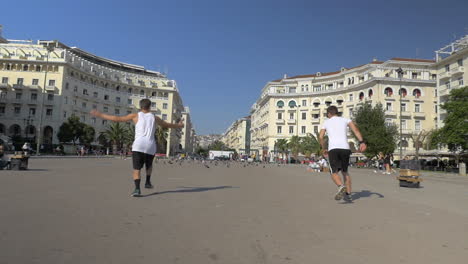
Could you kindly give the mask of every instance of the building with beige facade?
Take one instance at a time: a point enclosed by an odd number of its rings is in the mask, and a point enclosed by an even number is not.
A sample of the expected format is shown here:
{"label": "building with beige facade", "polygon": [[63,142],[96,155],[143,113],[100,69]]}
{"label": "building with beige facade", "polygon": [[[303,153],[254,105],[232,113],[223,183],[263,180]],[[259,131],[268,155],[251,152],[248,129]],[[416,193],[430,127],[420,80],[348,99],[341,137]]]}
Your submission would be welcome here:
{"label": "building with beige facade", "polygon": [[182,128],[181,137],[181,152],[185,153],[186,154],[191,154],[194,152],[195,136],[195,130],[192,124],[190,112],[190,108],[189,107],[185,107],[184,112],[182,112],[182,117],[184,121],[184,128]]}
{"label": "building with beige facade", "polygon": [[250,154],[250,126],[251,128],[250,120],[250,116],[235,120],[222,136],[222,142],[226,144],[229,148],[234,149],[240,155],[246,154]]}
{"label": "building with beige facade", "polygon": [[[468,85],[465,80],[468,80],[468,34],[462,38],[447,45],[436,52],[436,62],[434,66],[437,73],[437,101],[439,106],[447,101],[449,95],[451,90],[466,86]],[[437,127],[443,127],[443,121],[446,116],[446,111],[442,109],[437,109],[438,113]]]}
{"label": "building with beige facade", "polygon": [[[118,115],[124,115],[138,111],[139,100],[146,98],[151,99],[153,112],[167,122],[174,122],[182,117],[184,107],[176,82],[159,72],[148,70],[141,66],[116,61],[97,56],[75,47],[70,47],[57,41],[39,41],[35,43],[28,41],[13,41],[0,38],[0,134],[11,136],[18,135],[35,141],[36,135],[41,135],[41,144],[48,146],[59,143],[57,133],[62,123],[73,114],[78,117],[84,122],[94,127],[96,131],[96,136],[107,128],[109,121],[97,119],[89,115],[90,110],[97,109],[101,112]],[[167,149],[161,152],[171,155],[180,150],[181,131],[177,129],[169,129]]]}
{"label": "building with beige facade", "polygon": [[[275,155],[275,142],[279,139],[288,139],[293,136],[305,136],[310,133],[315,135],[320,129],[326,118],[326,110],[328,106],[335,105],[344,117],[353,118],[353,113],[365,102],[369,102],[373,105],[381,103],[385,109],[386,123],[393,123],[399,126],[400,122],[399,118],[401,113],[403,140],[398,143],[403,145],[404,154],[414,150],[411,135],[419,131],[434,129],[437,118],[436,111],[437,97],[436,92],[437,72],[434,68],[435,61],[422,59],[393,58],[386,61],[379,61],[375,60],[366,64],[350,68],[343,67],[337,71],[324,73],[320,72],[312,74],[289,77],[285,75],[282,79],[271,81],[264,86],[258,99],[251,108],[251,149],[259,152],[262,157],[271,157]],[[401,79],[397,71],[400,67],[403,71]]]}

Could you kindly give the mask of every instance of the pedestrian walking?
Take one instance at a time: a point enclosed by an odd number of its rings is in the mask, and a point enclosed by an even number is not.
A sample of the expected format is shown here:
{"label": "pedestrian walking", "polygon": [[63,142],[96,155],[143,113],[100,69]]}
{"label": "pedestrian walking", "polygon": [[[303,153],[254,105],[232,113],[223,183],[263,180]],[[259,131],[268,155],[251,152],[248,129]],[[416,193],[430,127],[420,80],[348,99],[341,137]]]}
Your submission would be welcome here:
{"label": "pedestrian walking", "polygon": [[167,122],[150,112],[151,102],[149,99],[142,99],[139,103],[141,112],[129,114],[125,116],[118,116],[105,114],[95,110],[90,111],[91,115],[104,119],[116,122],[124,122],[133,121],[135,124],[135,137],[132,147],[133,177],[135,188],[131,195],[131,196],[136,197],[141,196],[140,181],[141,183],[140,172],[144,165],[146,170],[146,177],[145,188],[154,188],[151,182],[152,166],[153,161],[156,151],[156,142],[155,135],[156,127],[160,126],[164,128],[183,128],[184,126],[183,119],[176,124]]}
{"label": "pedestrian walking", "polygon": [[[347,201],[351,201],[351,178],[348,172],[348,168],[351,151],[348,141],[347,132],[347,128],[349,127],[357,138],[359,142],[359,146],[358,150],[361,152],[365,151],[367,147],[361,134],[357,126],[349,119],[338,116],[338,110],[336,106],[331,106],[327,108],[327,114],[328,120],[325,121],[321,130],[319,138],[323,151],[323,155],[329,157],[329,160],[333,182],[338,186],[338,190],[335,196],[335,200],[340,200],[344,198]],[[328,136],[328,149],[324,139],[326,133]],[[345,182],[340,178],[339,174],[340,170]]]}

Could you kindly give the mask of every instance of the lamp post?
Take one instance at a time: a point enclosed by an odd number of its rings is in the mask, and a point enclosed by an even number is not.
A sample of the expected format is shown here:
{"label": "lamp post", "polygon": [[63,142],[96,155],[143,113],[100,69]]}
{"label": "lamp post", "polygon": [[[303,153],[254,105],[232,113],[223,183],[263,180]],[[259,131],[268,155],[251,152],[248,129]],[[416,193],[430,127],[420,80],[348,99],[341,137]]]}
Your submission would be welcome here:
{"label": "lamp post", "polygon": [[403,154],[402,147],[402,83],[403,71],[401,67],[399,67],[396,71],[398,74],[400,84],[399,95],[399,104],[400,110],[399,108],[400,113],[399,118],[400,127],[399,132],[399,149],[400,163],[403,157],[402,152]]}
{"label": "lamp post", "polygon": [[37,130],[37,137],[36,135],[37,142],[36,151],[36,155],[40,155],[40,147],[42,138],[41,135],[41,129],[43,120],[43,118],[44,96],[47,83],[46,84],[47,79],[48,67],[50,51],[51,53],[54,49],[54,47],[48,44],[45,46],[47,50],[47,57],[45,66],[44,83],[43,88],[41,92],[41,103],[39,119],[39,124]]}
{"label": "lamp post", "polygon": [[26,140],[28,140],[28,132],[29,126],[31,122],[33,119],[31,117],[31,113],[29,113],[28,117],[23,119],[25,126],[26,129],[25,130]]}

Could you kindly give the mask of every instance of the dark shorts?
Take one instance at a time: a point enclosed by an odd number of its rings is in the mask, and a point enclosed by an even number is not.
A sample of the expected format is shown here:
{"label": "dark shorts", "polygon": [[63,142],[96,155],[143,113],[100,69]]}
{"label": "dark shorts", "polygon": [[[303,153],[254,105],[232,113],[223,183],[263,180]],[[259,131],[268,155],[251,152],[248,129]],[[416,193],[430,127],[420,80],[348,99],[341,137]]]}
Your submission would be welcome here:
{"label": "dark shorts", "polygon": [[345,172],[347,172],[351,153],[351,150],[347,149],[333,149],[328,152],[329,156],[330,167],[331,167],[333,173],[336,173],[340,171]]}
{"label": "dark shorts", "polygon": [[154,155],[152,155],[140,152],[133,151],[132,153],[133,169],[136,170],[140,170],[144,167],[142,166],[145,165],[147,169],[152,168],[153,161],[154,157]]}

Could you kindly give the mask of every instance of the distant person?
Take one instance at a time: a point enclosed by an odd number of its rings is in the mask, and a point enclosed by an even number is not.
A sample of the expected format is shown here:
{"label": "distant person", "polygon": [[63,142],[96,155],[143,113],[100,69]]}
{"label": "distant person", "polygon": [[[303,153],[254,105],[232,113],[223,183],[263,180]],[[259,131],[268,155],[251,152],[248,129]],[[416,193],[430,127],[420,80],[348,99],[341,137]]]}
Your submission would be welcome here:
{"label": "distant person", "polygon": [[3,169],[8,167],[9,162],[7,157],[4,152],[4,148],[3,144],[0,144],[0,169]]}
{"label": "distant person", "polygon": [[[357,126],[349,119],[338,116],[338,110],[336,106],[331,106],[327,108],[327,116],[329,119],[325,121],[320,132],[320,143],[322,147],[324,156],[328,155],[332,174],[332,179],[338,187],[338,190],[335,196],[335,200],[340,200],[344,198],[347,201],[351,201],[351,178],[348,172],[348,168],[351,151],[348,141],[347,132],[349,126],[359,141],[359,151],[364,152],[367,147]],[[326,132],[328,135],[328,151],[324,138]],[[346,186],[344,185],[342,180],[338,174],[340,170],[345,181]]]}
{"label": "distant person", "polygon": [[156,126],[160,126],[164,128],[183,128],[184,126],[183,120],[181,120],[176,124],[166,122],[157,116],[150,112],[151,102],[149,99],[143,99],[139,101],[140,108],[140,112],[131,114],[124,116],[117,116],[105,114],[95,110],[90,111],[91,115],[104,119],[116,122],[122,122],[133,121],[135,124],[135,136],[132,148],[133,172],[133,176],[135,188],[131,195],[131,196],[136,197],[141,196],[140,181],[141,183],[140,172],[145,164],[146,170],[146,177],[145,188],[153,188],[151,181],[152,166],[154,157],[156,152],[156,143],[155,136]]}

